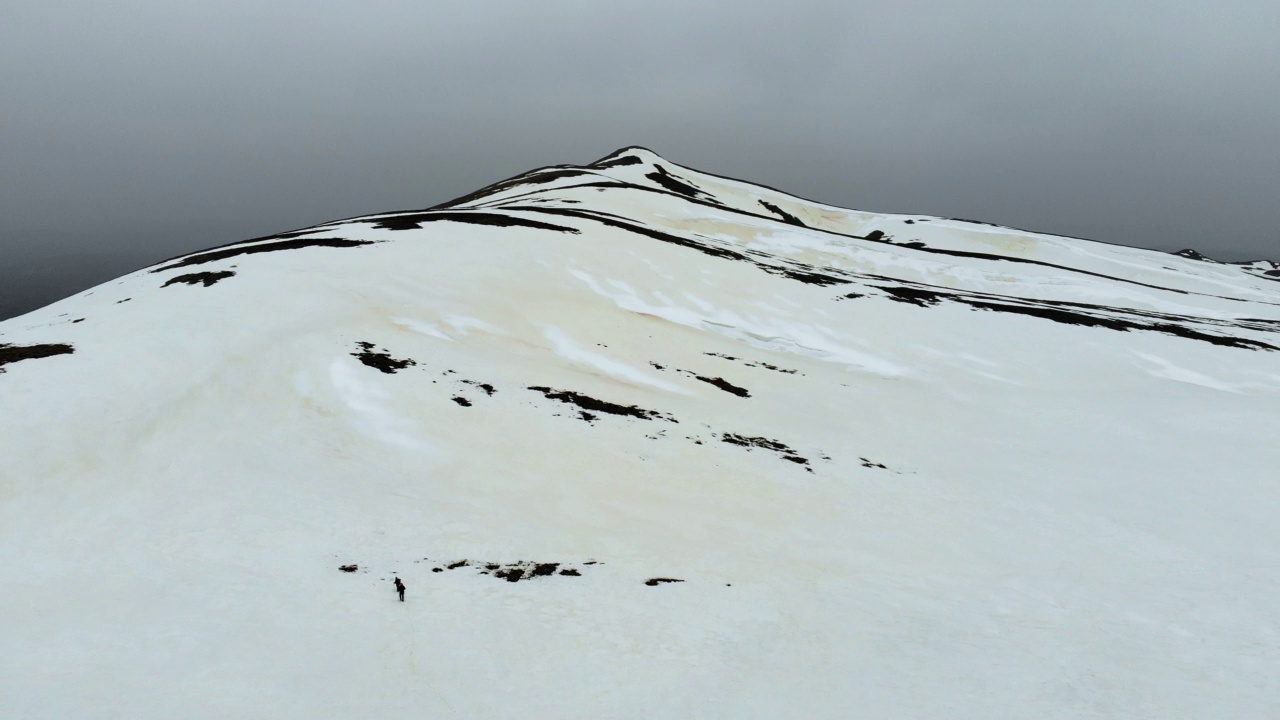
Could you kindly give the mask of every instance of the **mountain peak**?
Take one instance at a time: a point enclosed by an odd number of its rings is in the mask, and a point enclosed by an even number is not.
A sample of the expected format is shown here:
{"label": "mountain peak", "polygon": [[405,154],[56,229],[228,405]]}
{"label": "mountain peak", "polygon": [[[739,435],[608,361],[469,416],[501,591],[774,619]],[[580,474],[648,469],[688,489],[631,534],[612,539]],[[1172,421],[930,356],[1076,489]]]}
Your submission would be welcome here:
{"label": "mountain peak", "polygon": [[633,145],[618,149],[591,163],[591,167],[605,167],[632,164],[645,164],[650,165],[667,162],[655,152],[643,146]]}

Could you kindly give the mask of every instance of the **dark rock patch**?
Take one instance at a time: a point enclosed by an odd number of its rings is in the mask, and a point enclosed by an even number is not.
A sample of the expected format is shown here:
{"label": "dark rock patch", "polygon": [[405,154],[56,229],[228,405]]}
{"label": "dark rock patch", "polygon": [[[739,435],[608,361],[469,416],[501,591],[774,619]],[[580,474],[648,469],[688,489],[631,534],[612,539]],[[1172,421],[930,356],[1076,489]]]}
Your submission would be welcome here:
{"label": "dark rock patch", "polygon": [[558,390],[543,386],[532,386],[527,389],[542,393],[546,398],[568,404],[574,405],[586,411],[603,413],[646,420],[659,419],[671,422],[677,421],[670,416],[656,411],[643,409],[637,406],[627,406],[597,399],[574,391]]}
{"label": "dark rock patch", "polygon": [[298,239],[235,247],[192,255],[151,271],[155,273],[178,268],[218,261],[242,255],[319,247],[347,248],[374,244],[375,241],[334,238],[321,238],[317,239]]}
{"label": "dark rock patch", "polygon": [[[726,259],[753,262],[748,256],[736,251],[699,242],[624,220],[617,217],[593,211],[565,208],[531,208],[521,208],[532,211],[590,220],[613,227],[698,251],[711,256]],[[632,187],[624,184],[623,187]]]}
{"label": "dark rock patch", "polygon": [[881,463],[875,463],[866,458],[859,457],[860,460],[863,467],[869,468],[888,469],[885,465]]}
{"label": "dark rock patch", "polygon": [[1235,321],[1235,324],[1252,329],[1268,331],[1280,331],[1280,320],[1252,318],[1241,318]]}
{"label": "dark rock patch", "polygon": [[1225,321],[1065,301],[1035,300],[950,291],[940,288],[899,285],[895,286],[876,286],[891,299],[924,307],[936,306],[943,301],[956,302],[979,310],[1017,314],[1083,327],[1097,327],[1123,332],[1134,330],[1156,332],[1223,346],[1243,349],[1276,351],[1280,348],[1268,343],[1251,339],[1206,332],[1195,327],[1206,325],[1266,330],[1272,329],[1250,324],[1249,320]]}
{"label": "dark rock patch", "polygon": [[71,321],[73,325],[74,324],[82,322],[86,319],[84,318],[78,318]]}
{"label": "dark rock patch", "polygon": [[[582,575],[580,570],[559,562],[543,562],[518,561],[504,564],[490,562],[476,565],[479,569],[480,574],[498,578],[512,583],[536,578],[557,576],[578,577]],[[464,560],[447,565],[450,570],[468,566],[469,561]]]}
{"label": "dark rock patch", "polygon": [[674,176],[661,165],[655,165],[655,172],[648,173],[644,176],[670,191],[686,197],[696,199],[706,194],[695,186]]}
{"label": "dark rock patch", "polygon": [[358,569],[358,564],[350,564],[348,565],[343,565],[339,567],[340,571],[348,573],[355,573]]}
{"label": "dark rock patch", "polygon": [[749,448],[758,448],[767,450],[777,453],[785,460],[802,465],[809,465],[809,460],[797,454],[793,449],[781,442],[762,437],[744,436],[732,433],[724,433],[719,437],[723,442]]}
{"label": "dark rock patch", "polygon": [[[807,282],[832,285],[848,281],[831,274],[795,263],[783,267],[765,262],[742,252],[634,224],[623,219],[602,213],[569,208],[526,207],[506,208],[563,215],[591,220],[663,241],[696,250],[715,257],[749,262],[765,272]],[[1203,293],[1196,293],[1090,271],[1078,268],[1025,258],[978,252],[954,250],[922,246],[917,250],[952,257],[962,257],[997,262],[1006,262],[1036,265],[1128,284],[1181,294],[1195,294],[1235,301],[1246,302],[1240,299]],[[641,191],[662,192],[622,182],[585,183],[574,187],[622,188]],[[874,231],[863,237],[819,229],[820,232],[841,236],[888,243],[889,238],[880,231]],[[766,217],[698,199],[690,199],[694,202],[754,217]],[[927,218],[917,222],[928,222]]]}
{"label": "dark rock patch", "polygon": [[429,208],[432,210],[448,208],[469,203],[506,190],[526,185],[544,184],[557,178],[589,174],[584,170],[561,165],[540,168],[494,183],[462,196]]}
{"label": "dark rock patch", "polygon": [[776,366],[766,362],[758,362],[756,363],[747,363],[746,367],[760,367],[784,374],[796,374],[799,372],[795,369],[787,369]]}
{"label": "dark rock patch", "polygon": [[[0,342],[0,366],[27,360],[41,359],[58,355],[74,353],[74,346],[67,344],[59,343],[27,345],[4,344]],[[5,372],[4,368],[0,367],[0,374]]]}
{"label": "dark rock patch", "polygon": [[463,382],[477,387],[486,393],[486,395],[491,397],[497,391],[491,384],[468,380],[463,380]]}
{"label": "dark rock patch", "polygon": [[[1254,277],[1271,281],[1280,281],[1280,268],[1265,269],[1257,267],[1245,267],[1241,269],[1246,273]],[[1246,265],[1249,263],[1229,263],[1236,265]],[[1270,263],[1273,265],[1276,263]]]}
{"label": "dark rock patch", "polygon": [[178,283],[192,285],[203,284],[204,287],[208,287],[224,279],[235,276],[236,272],[228,270],[223,271],[211,272],[202,272],[180,275],[170,279],[162,285],[162,288]]}
{"label": "dark rock patch", "polygon": [[1207,333],[1183,325],[1165,322],[1147,324],[1117,317],[1107,317],[1053,307],[989,302],[963,296],[954,298],[959,302],[981,310],[1021,314],[1061,323],[1090,327],[1101,327],[1122,332],[1132,330],[1147,330],[1210,343],[1217,345],[1244,349],[1277,351],[1280,347],[1251,339]]}
{"label": "dark rock patch", "polygon": [[510,567],[501,569],[495,572],[493,576],[512,582],[517,582],[523,578],[526,572],[525,568],[519,567]]}
{"label": "dark rock patch", "polygon": [[462,223],[503,227],[520,227],[578,234],[578,229],[500,213],[472,211],[428,211],[424,212],[370,219],[361,222],[372,223],[375,227],[395,231],[417,229],[425,222],[448,221]]}
{"label": "dark rock patch", "polygon": [[686,581],[681,579],[658,577],[647,579],[644,584],[652,587],[660,584],[673,583],[681,583]]}
{"label": "dark rock patch", "polygon": [[898,286],[894,287],[880,287],[890,299],[900,302],[916,305],[920,307],[928,307],[939,304],[943,298],[942,294],[921,288],[905,286]]}
{"label": "dark rock patch", "polygon": [[126,298],[116,302],[118,303],[115,304],[123,304],[121,303],[127,302],[131,300],[131,298]]}
{"label": "dark rock patch", "polygon": [[532,174],[524,176],[522,181],[509,187],[546,184],[559,179],[589,175],[588,171],[569,168],[561,168],[536,171]]}
{"label": "dark rock patch", "polygon": [[1033,265],[1052,268],[1083,275],[1100,278],[1112,281],[1185,295],[1190,294],[1246,302],[1238,299],[1204,293],[1197,293],[1143,282],[1086,270],[1079,268],[1026,258],[971,251],[951,250],[921,245],[917,249],[934,254],[952,257],[963,257],[998,262],[1007,262]]}
{"label": "dark rock patch", "polygon": [[777,268],[763,264],[762,268],[769,272],[802,282],[823,287],[844,284],[848,284],[850,280],[839,278],[829,274],[815,271],[792,268]]}
{"label": "dark rock patch", "polygon": [[350,353],[365,365],[377,369],[386,374],[393,374],[406,368],[417,364],[413,359],[393,359],[387,351],[375,351],[375,346],[371,343],[361,341],[356,343],[360,348],[360,352]]}
{"label": "dark rock patch", "polygon": [[[308,235],[328,231],[328,226],[338,224],[343,221],[337,221],[312,228],[280,233],[271,235],[252,238],[233,242],[211,247],[198,252],[202,254],[212,251],[263,242],[270,240],[281,240],[292,239]],[[181,255],[169,258],[163,262],[167,263],[187,255]]]}
{"label": "dark rock patch", "polygon": [[452,401],[459,405],[463,407],[472,407],[472,402],[464,397],[458,396],[452,397]]}
{"label": "dark rock patch", "polygon": [[1175,255],[1194,260],[1214,263],[1219,262],[1204,255],[1193,249],[1188,248],[1172,253]]}
{"label": "dark rock patch", "polygon": [[[845,284],[851,281],[801,263],[790,262],[783,266],[774,265],[751,256],[751,252],[743,252],[695,240],[627,221],[618,217],[598,212],[567,208],[521,207],[517,209],[579,218],[589,220],[679,246],[689,248],[710,256],[724,259],[747,262],[768,273],[811,284],[822,286]],[[771,257],[766,254],[755,253],[763,257]]]}
{"label": "dark rock patch", "polygon": [[775,204],[766,201],[762,199],[758,201],[763,207],[777,215],[785,222],[789,224],[801,227],[807,227],[799,218],[788,213]]}
{"label": "dark rock patch", "polygon": [[744,398],[749,398],[750,394],[747,389],[734,385],[723,379],[718,377],[709,377],[693,374],[693,377],[698,380],[711,385],[725,392]]}
{"label": "dark rock patch", "polygon": [[546,576],[554,574],[559,567],[559,563],[538,563],[532,568],[531,575],[534,577]]}
{"label": "dark rock patch", "polygon": [[[1239,302],[1251,302],[1242,299],[1197,292],[1188,291],[1095,272],[1075,267],[1026,258],[980,252],[946,249],[922,245],[912,248],[943,256],[969,258],[997,262],[1007,262],[1033,265],[1052,268],[1078,274],[1105,279],[1112,281],[1185,295],[1197,295]],[[862,238],[882,242],[889,242],[890,238],[877,231]],[[953,220],[1016,230],[1019,229],[990,223],[953,218]],[[927,222],[927,219],[920,219],[919,222]],[[848,238],[858,236],[844,235]],[[844,233],[832,233],[840,236]]]}
{"label": "dark rock patch", "polygon": [[623,155],[621,156],[595,162],[592,166],[598,168],[605,169],[615,167],[626,166],[640,164],[644,161],[639,157],[634,155]]}
{"label": "dark rock patch", "polygon": [[[745,398],[751,397],[749,391],[744,388],[734,385],[720,377],[709,377],[701,375],[693,371],[681,369],[677,369],[677,372],[687,375],[702,382],[712,385],[728,393]],[[660,371],[665,371],[667,367],[655,362],[649,361],[651,366]]]}

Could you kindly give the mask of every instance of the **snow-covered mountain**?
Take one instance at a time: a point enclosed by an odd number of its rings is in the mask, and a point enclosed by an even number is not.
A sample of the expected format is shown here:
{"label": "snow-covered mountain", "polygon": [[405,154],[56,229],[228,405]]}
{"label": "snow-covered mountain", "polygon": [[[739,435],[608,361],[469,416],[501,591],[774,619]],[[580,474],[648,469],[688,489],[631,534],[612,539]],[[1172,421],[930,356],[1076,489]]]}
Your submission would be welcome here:
{"label": "snow-covered mountain", "polygon": [[[683,167],[631,147],[589,165],[539,168],[439,207],[338,221],[173,258],[0,325],[0,716],[16,718],[1119,718],[1268,718],[1280,713],[1280,266],[1267,262],[1235,265],[953,219],[849,211]],[[409,588],[401,605],[390,583],[397,574]]]}

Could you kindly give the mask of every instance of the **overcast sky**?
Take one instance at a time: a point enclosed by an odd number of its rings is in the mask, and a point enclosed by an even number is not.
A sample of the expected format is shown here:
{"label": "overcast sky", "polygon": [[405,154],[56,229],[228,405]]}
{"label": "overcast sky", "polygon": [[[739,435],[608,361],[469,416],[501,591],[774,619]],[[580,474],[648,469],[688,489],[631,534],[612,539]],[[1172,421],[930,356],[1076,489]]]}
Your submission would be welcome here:
{"label": "overcast sky", "polygon": [[1,0],[0,5],[0,319],[22,313],[149,263],[200,248],[358,214],[428,206],[538,165],[589,162],[623,145],[641,144],[680,164],[760,182],[810,198],[857,209],[956,216],[1164,250],[1190,247],[1227,260],[1280,256],[1275,219],[1280,173],[1280,3],[1273,1],[1052,2],[1004,1],[595,2],[199,0]]}

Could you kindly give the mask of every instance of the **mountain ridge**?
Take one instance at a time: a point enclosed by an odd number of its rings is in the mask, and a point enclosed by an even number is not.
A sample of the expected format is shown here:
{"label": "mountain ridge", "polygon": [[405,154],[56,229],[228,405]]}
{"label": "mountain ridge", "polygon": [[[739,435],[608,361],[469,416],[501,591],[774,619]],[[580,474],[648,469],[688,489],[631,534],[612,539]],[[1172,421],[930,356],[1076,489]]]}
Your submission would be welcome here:
{"label": "mountain ridge", "polygon": [[[639,717],[1265,717],[1274,703],[1279,536],[1274,468],[1280,465],[1280,290],[1263,263],[1241,266],[941,218],[844,210],[685,167],[627,147],[587,165],[538,168],[434,207],[343,219],[170,258],[0,325],[0,696],[18,717],[540,716]],[[391,578],[408,585],[401,604]]]}

